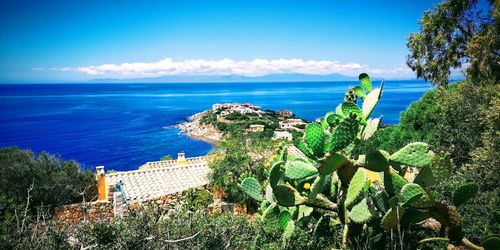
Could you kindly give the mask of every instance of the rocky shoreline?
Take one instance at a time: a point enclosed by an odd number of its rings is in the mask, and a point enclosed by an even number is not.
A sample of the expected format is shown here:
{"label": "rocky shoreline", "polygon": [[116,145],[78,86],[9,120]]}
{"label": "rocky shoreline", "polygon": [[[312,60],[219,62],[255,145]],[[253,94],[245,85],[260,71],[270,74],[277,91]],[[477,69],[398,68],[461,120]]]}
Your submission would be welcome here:
{"label": "rocky shoreline", "polygon": [[209,125],[201,124],[201,119],[204,114],[209,111],[204,111],[193,115],[187,118],[187,121],[179,124],[177,126],[181,131],[185,135],[191,138],[199,140],[204,141],[211,144],[217,144],[220,140],[222,136],[222,132],[221,132],[213,126]]}

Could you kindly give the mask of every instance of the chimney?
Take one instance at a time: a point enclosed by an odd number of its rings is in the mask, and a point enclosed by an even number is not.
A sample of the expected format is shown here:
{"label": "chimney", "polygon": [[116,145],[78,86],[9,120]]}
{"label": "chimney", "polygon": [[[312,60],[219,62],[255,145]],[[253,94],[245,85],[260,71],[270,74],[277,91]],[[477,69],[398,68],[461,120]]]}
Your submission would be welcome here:
{"label": "chimney", "polygon": [[177,161],[177,165],[185,165],[187,162],[185,157],[185,153],[183,152],[179,152],[178,154]]}
{"label": "chimney", "polygon": [[106,181],[104,166],[96,166],[96,177],[98,193],[98,200],[107,200]]}

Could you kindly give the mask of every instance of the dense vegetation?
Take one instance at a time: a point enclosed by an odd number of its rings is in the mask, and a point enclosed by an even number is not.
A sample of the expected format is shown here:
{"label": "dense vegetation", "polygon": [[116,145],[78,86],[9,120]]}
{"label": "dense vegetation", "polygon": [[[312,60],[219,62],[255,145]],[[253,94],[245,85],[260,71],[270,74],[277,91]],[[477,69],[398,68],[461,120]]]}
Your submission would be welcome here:
{"label": "dense vegetation", "polygon": [[24,223],[28,224],[44,216],[48,217],[55,207],[65,204],[88,201],[96,197],[95,175],[89,170],[82,173],[80,164],[73,161],[64,161],[57,157],[42,152],[36,158],[33,152],[13,147],[0,149],[0,222],[0,249],[7,249],[12,240],[29,236],[27,227]]}
{"label": "dense vegetation", "polygon": [[[331,224],[340,225],[342,232],[342,248],[358,248],[380,249],[394,247],[404,249],[409,248],[446,246],[450,244],[477,247],[467,239],[457,208],[462,206],[477,193],[478,185],[474,182],[456,183],[445,190],[454,197],[450,202],[442,201],[430,191],[434,188],[439,189],[439,183],[450,177],[452,164],[446,153],[436,153],[429,149],[429,145],[422,142],[413,142],[390,152],[374,147],[370,148],[363,154],[356,153],[359,149],[378,129],[380,118],[369,118],[381,95],[383,86],[373,90],[368,75],[360,74],[361,86],[349,89],[343,103],[337,107],[336,111],[327,113],[319,123],[311,123],[306,126],[304,137],[296,142],[296,146],[303,152],[306,158],[289,155],[286,147],[281,147],[271,163],[272,168],[263,182],[251,177],[245,178],[241,183],[241,189],[261,205],[260,213],[263,220],[275,217],[279,219],[285,242],[292,236],[296,225],[303,226],[304,221],[309,221],[313,211],[320,214],[315,227],[315,233],[335,231]],[[370,179],[368,171],[382,173],[383,177],[382,182],[375,179]],[[426,226],[428,219],[433,219],[435,226]],[[357,104],[358,95],[362,100],[361,109]],[[439,226],[439,230],[430,230]]]}
{"label": "dense vegetation", "polygon": [[[269,113],[263,117],[233,113],[224,118],[229,122],[219,122],[214,112],[208,112],[202,119],[202,123],[211,124],[226,134],[212,158],[211,186],[220,188],[226,195],[226,201],[246,204],[253,215],[241,216],[218,214],[208,216],[206,208],[213,201],[208,191],[188,191],[185,202],[175,209],[164,211],[152,204],[111,221],[92,224],[83,223],[71,232],[61,230],[51,222],[40,220],[40,212],[64,204],[81,202],[95,197],[95,178],[90,171],[82,172],[79,164],[42,153],[37,157],[30,151],[13,148],[0,149],[0,249],[159,249],[319,249],[338,248],[363,249],[445,249],[449,243],[456,245],[480,245],[487,249],[498,249],[500,230],[500,192],[498,187],[500,167],[500,104],[498,27],[500,22],[498,2],[491,1],[489,13],[478,13],[476,0],[446,0],[425,13],[420,22],[420,31],[409,36],[408,45],[410,52],[406,63],[417,75],[437,86],[401,114],[400,124],[381,128],[370,136],[363,135],[374,126],[365,114],[359,115],[358,105],[374,90],[367,83],[365,75],[361,77],[361,85],[347,92],[345,102],[335,112],[327,114],[320,123],[309,126],[305,134],[296,133],[294,142],[309,158],[303,161],[287,155],[285,148],[270,140],[277,123],[276,114]],[[466,66],[466,81],[449,83],[450,69]],[[386,182],[370,183],[365,169],[382,173]],[[440,232],[418,222],[429,217],[435,218],[442,225]],[[250,124],[266,125],[264,133],[243,134]],[[401,177],[411,168],[420,170],[414,181],[410,182]],[[248,146],[245,139],[252,139]]]}
{"label": "dense vegetation", "polygon": [[264,132],[260,133],[260,137],[262,137],[270,139],[273,135],[275,130],[278,126],[278,118],[275,112],[270,110],[266,110],[263,114],[259,115],[255,113],[251,113],[243,114],[236,112],[223,116],[224,121],[219,121],[217,117],[223,109],[215,111],[210,110],[205,113],[201,118],[201,124],[209,124],[213,126],[225,134],[230,136],[235,135],[240,135],[242,131],[244,131],[252,125],[264,125]]}

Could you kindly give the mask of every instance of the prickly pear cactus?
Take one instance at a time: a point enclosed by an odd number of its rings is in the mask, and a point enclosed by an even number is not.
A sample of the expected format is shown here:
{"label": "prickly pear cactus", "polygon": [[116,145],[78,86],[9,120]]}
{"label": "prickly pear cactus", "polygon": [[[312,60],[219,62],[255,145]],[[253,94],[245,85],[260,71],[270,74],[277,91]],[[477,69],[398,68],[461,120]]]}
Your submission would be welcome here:
{"label": "prickly pear cactus", "polygon": [[[338,105],[334,112],[329,112],[317,123],[311,123],[306,126],[304,136],[294,141],[294,145],[305,154],[305,158],[288,155],[287,146],[281,144],[269,165],[268,178],[262,185],[251,177],[245,178],[240,185],[242,191],[261,203],[259,211],[264,219],[276,216],[283,231],[283,239],[285,244],[290,238],[296,226],[301,226],[308,223],[312,217],[320,218],[313,232],[319,236],[319,232],[328,232],[332,222],[342,223],[343,229],[342,247],[356,249],[360,246],[351,246],[365,229],[377,232],[386,238],[393,230],[419,223],[429,218],[439,221],[453,242],[458,242],[463,236],[460,218],[455,207],[435,201],[431,194],[426,189],[450,175],[452,165],[447,155],[436,154],[430,150],[427,144],[419,142],[412,143],[391,154],[385,151],[374,149],[358,156],[355,148],[375,134],[381,122],[381,118],[369,118],[382,95],[383,83],[375,90],[368,75],[363,73],[359,77],[361,86],[350,87],[346,94],[344,102]],[[478,188],[472,184],[457,188],[453,198],[454,204],[460,206],[476,194]],[[408,168],[415,168],[418,172],[412,184],[404,177]],[[383,185],[379,182],[372,182],[370,171],[379,172],[383,180]],[[422,240],[422,245],[449,240],[437,239]],[[362,100],[361,109],[358,105],[358,98]],[[266,187],[264,196],[262,186]]]}
{"label": "prickly pear cactus", "polygon": [[305,141],[316,157],[322,157],[323,155],[323,151],[325,134],[320,124],[315,123],[311,123],[306,126],[305,137]]}
{"label": "prickly pear cactus", "polygon": [[260,184],[256,179],[252,177],[247,177],[249,178],[245,178],[240,185],[241,189],[247,194],[254,199],[258,201],[260,201],[262,200],[261,191],[262,188]]}
{"label": "prickly pear cactus", "polygon": [[455,190],[454,194],[453,195],[453,204],[458,207],[459,206],[465,203],[470,199],[474,197],[478,191],[478,185],[474,183],[468,183],[461,186]]}
{"label": "prickly pear cactus", "polygon": [[415,142],[410,144],[409,144],[404,147],[390,156],[390,160],[396,163],[400,164],[414,167],[421,168],[430,164],[433,160],[435,155],[429,148],[428,144],[420,142]]}

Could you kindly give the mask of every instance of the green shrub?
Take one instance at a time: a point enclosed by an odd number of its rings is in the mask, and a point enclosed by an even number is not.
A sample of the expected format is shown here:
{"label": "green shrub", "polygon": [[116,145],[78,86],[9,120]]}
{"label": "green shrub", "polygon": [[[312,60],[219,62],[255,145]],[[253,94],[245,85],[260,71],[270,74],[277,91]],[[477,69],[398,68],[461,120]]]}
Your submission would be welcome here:
{"label": "green shrub", "polygon": [[29,207],[33,212],[35,207],[41,205],[48,206],[52,209],[58,206],[82,201],[81,194],[84,190],[87,201],[95,196],[96,192],[95,181],[95,177],[91,170],[82,171],[80,165],[74,161],[64,161],[57,157],[49,155],[44,152],[40,153],[36,159],[32,151],[26,150],[21,150],[16,147],[0,148],[0,184],[0,196],[10,199],[17,204],[25,204],[28,196],[28,191],[32,185]]}
{"label": "green shrub", "polygon": [[449,151],[455,164],[454,165],[451,177],[441,182],[432,190],[437,197],[451,202],[452,194],[451,190],[466,183],[477,183],[480,190],[473,201],[459,208],[460,213],[463,217],[464,231],[473,242],[480,242],[487,236],[493,234],[500,235],[500,228],[499,193],[498,189],[500,166],[500,131],[500,107],[499,100],[500,86],[487,81],[479,83],[468,80],[454,84],[448,88],[429,91],[419,100],[410,105],[406,111],[401,114],[401,124],[381,129],[368,141],[361,151],[366,152],[372,149],[382,149],[392,152],[401,145],[413,141],[421,140],[432,145],[435,151]]}
{"label": "green shrub", "polygon": [[197,210],[204,209],[209,205],[213,203],[212,195],[208,190],[204,189],[200,189],[196,190],[194,189],[190,189],[186,191],[185,198],[185,204],[184,204],[189,210],[193,211]]}

